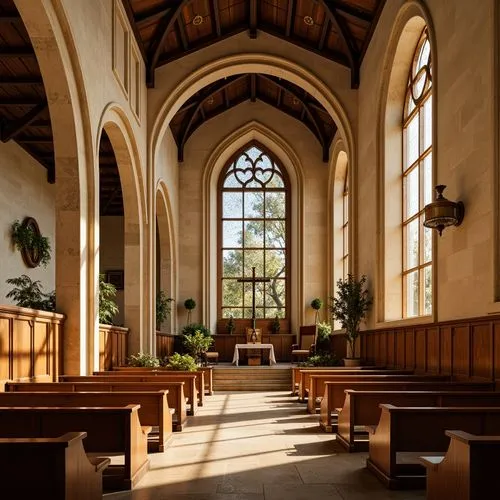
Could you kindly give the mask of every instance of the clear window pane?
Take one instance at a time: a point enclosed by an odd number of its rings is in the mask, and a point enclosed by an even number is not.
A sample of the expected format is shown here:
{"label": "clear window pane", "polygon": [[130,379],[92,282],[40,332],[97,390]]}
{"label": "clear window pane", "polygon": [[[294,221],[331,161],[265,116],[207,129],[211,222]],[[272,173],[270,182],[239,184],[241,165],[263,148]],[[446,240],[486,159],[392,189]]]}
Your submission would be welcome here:
{"label": "clear window pane", "polygon": [[414,271],[406,276],[406,299],[407,317],[413,317],[419,315],[419,288],[418,271]]}
{"label": "clear window pane", "polygon": [[226,178],[224,182],[224,188],[237,188],[241,186],[240,182],[239,181],[234,174],[229,174]]}
{"label": "clear window pane", "polygon": [[223,250],[223,277],[236,277],[238,278],[242,276],[243,266],[243,254],[242,250]]}
{"label": "clear window pane", "polygon": [[223,302],[225,306],[232,307],[243,307],[243,283],[240,283],[235,280],[228,279],[224,279],[222,283]]}
{"label": "clear window pane", "polygon": [[251,191],[249,192],[245,192],[244,197],[244,218],[264,218],[264,193],[260,191]]}
{"label": "clear window pane", "polygon": [[423,269],[424,277],[423,279],[424,283],[424,309],[423,313],[426,315],[430,315],[432,312],[432,266],[428,266]]}
{"label": "clear window pane", "polygon": [[264,250],[245,250],[244,255],[245,260],[244,267],[244,277],[252,277],[252,267],[256,267],[255,274],[256,272],[256,277],[260,277],[264,276]]}
{"label": "clear window pane", "polygon": [[265,229],[266,247],[285,248],[286,242],[286,225],[285,220],[280,220],[278,221],[270,221],[265,223]]}
{"label": "clear window pane", "polygon": [[222,196],[223,214],[223,218],[241,218],[243,214],[242,206],[243,197],[243,193],[239,192],[223,192]]}
{"label": "clear window pane", "polygon": [[423,232],[424,243],[423,248],[423,263],[427,263],[431,261],[432,259],[432,229],[423,227]]}
{"label": "clear window pane", "polygon": [[282,177],[276,172],[274,172],[274,174],[271,179],[266,186],[269,188],[284,188],[284,183]]}
{"label": "clear window pane", "polygon": [[406,201],[405,206],[406,211],[405,216],[406,220],[419,212],[419,170],[417,166],[404,178],[406,179],[405,186],[406,190],[405,197]]}
{"label": "clear window pane", "polygon": [[407,168],[411,166],[418,158],[419,154],[419,114],[418,111],[409,123],[406,129],[406,160],[405,167]]}
{"label": "clear window pane", "polygon": [[265,210],[265,214],[266,218],[270,218],[285,219],[286,213],[286,196],[284,192],[267,192],[265,196],[266,203]]}
{"label": "clear window pane", "polygon": [[[264,307],[265,284],[261,282],[257,282],[255,285],[255,303],[256,307]],[[251,283],[244,283],[244,300],[245,306],[252,306],[253,296],[253,289]]]}
{"label": "clear window pane", "polygon": [[427,98],[425,103],[423,107],[424,124],[424,132],[423,151],[427,150],[432,144],[432,95]]}
{"label": "clear window pane", "polygon": [[246,248],[253,247],[263,248],[264,244],[264,221],[244,221],[244,245]]}
{"label": "clear window pane", "polygon": [[433,198],[433,194],[432,163],[432,152],[425,157],[423,162],[424,178],[423,194],[424,196],[424,206],[432,202]]}
{"label": "clear window pane", "polygon": [[285,275],[285,252],[282,250],[267,250],[266,253],[266,277],[273,277],[277,276],[284,277]]}
{"label": "clear window pane", "polygon": [[266,286],[266,296],[265,300],[266,304],[266,307],[280,308],[284,308],[286,304],[285,303],[286,290],[285,285],[285,280],[281,279],[272,279],[270,283]]}
{"label": "clear window pane", "polygon": [[419,262],[419,220],[420,219],[416,218],[406,226],[406,232],[407,236],[406,243],[406,269],[410,269],[418,266]]}
{"label": "clear window pane", "polygon": [[223,221],[223,248],[238,248],[242,247],[242,221]]}

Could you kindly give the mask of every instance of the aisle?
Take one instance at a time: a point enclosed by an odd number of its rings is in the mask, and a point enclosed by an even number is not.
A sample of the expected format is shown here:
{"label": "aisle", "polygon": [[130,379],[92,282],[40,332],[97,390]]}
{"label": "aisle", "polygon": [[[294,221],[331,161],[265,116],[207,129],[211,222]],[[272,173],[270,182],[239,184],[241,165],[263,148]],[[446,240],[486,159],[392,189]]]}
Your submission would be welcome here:
{"label": "aisle", "polygon": [[386,490],[364,467],[367,454],[346,454],[334,441],[334,436],[318,432],[317,418],[305,413],[305,408],[286,392],[257,393],[253,392],[222,392],[206,399],[206,404],[195,417],[190,417],[188,427],[181,433],[176,433],[168,449],[163,454],[151,454],[151,468],[133,492],[104,495],[105,500],[320,500],[372,500],[395,499],[406,500],[425,499],[425,492],[394,492]]}

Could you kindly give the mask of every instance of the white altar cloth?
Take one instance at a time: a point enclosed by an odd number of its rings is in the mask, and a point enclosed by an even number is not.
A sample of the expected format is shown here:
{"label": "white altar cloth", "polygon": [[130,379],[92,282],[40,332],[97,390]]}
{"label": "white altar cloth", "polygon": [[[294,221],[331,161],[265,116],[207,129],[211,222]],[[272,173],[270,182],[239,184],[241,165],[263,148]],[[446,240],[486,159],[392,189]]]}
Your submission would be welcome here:
{"label": "white altar cloth", "polygon": [[257,343],[255,344],[251,343],[246,344],[235,344],[233,359],[232,363],[238,366],[239,360],[239,349],[265,349],[269,350],[269,355],[270,365],[276,364],[276,362],[273,344],[269,344]]}

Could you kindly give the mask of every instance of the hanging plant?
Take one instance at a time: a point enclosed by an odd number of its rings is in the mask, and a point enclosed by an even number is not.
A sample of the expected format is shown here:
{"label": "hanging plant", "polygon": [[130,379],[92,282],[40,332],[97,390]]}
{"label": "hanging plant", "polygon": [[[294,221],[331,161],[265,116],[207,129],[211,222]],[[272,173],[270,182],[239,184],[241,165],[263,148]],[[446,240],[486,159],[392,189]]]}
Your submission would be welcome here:
{"label": "hanging plant", "polygon": [[45,268],[51,259],[51,249],[49,239],[41,234],[38,224],[34,218],[27,217],[21,222],[17,220],[12,224],[11,231],[11,236],[12,242],[15,248],[20,251],[24,262],[27,267],[34,268],[42,264]]}

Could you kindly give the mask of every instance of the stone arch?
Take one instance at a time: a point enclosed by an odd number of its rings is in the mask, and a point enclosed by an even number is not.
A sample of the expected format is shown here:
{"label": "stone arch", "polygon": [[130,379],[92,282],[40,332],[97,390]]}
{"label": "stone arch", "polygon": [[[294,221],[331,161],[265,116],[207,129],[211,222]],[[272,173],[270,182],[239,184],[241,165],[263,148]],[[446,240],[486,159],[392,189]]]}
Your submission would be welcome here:
{"label": "stone arch", "polygon": [[[343,277],[343,271],[338,262],[339,255],[343,255],[343,235],[341,230],[343,223],[343,192],[346,175],[350,176],[349,161],[344,141],[339,137],[334,143],[332,151],[332,159],[330,165],[330,171],[328,201],[328,223],[329,237],[328,236],[329,252],[328,289],[333,294],[335,290],[335,285],[338,279]],[[349,229],[349,249],[353,249],[353,231]],[[352,217],[349,213],[349,223],[351,223]]]}
{"label": "stone arch", "polygon": [[[400,277],[402,266],[402,240],[400,236],[402,197],[400,184],[402,149],[402,120],[407,80],[415,48],[424,27],[428,28],[433,68],[433,169],[434,173],[437,154],[437,86],[438,64],[435,32],[430,14],[426,6],[419,0],[413,0],[404,4],[397,15],[391,32],[387,50],[384,58],[379,105],[377,133],[378,159],[378,198],[377,223],[378,227],[376,291],[377,297],[377,322],[402,319],[402,291],[400,283]],[[436,281],[437,270],[433,274],[433,289],[436,290]],[[385,194],[387,190],[391,191],[390,199]],[[433,310],[437,311],[436,301]]]}
{"label": "stone arch", "polygon": [[[169,297],[176,299],[178,294],[178,280],[177,263],[176,238],[169,195],[167,187],[164,182],[159,182],[156,188],[156,217],[158,232],[158,236],[160,251],[160,260],[157,278],[155,281],[155,289],[157,293],[156,284],[160,283],[160,288],[165,291]],[[172,312],[167,322],[170,333],[174,332],[177,321],[176,307],[172,307]],[[155,261],[156,263],[158,249],[156,245]]]}
{"label": "stone arch", "polygon": [[291,229],[292,233],[291,246],[291,269],[292,273],[290,317],[292,331],[303,322],[305,312],[303,294],[304,274],[303,265],[303,193],[304,177],[300,159],[293,149],[282,136],[266,126],[256,121],[252,121],[239,128],[227,136],[214,148],[205,165],[202,176],[203,194],[202,198],[203,214],[203,277],[202,281],[203,305],[202,317],[204,322],[215,330],[217,315],[217,244],[217,184],[220,173],[232,155],[251,141],[257,141],[270,150],[280,161],[287,171],[291,188]]}
{"label": "stone arch", "polygon": [[92,145],[90,121],[86,101],[84,81],[76,50],[64,11],[60,5],[52,2],[33,2],[29,0],[14,0],[32,42],[40,68],[48,100],[54,143],[56,179],[56,242],[55,247],[57,308],[66,315],[63,354],[64,372],[68,374],[83,374],[93,370],[98,360],[96,288],[93,278],[94,254],[94,241],[91,221],[94,216],[95,187],[93,182]]}
{"label": "stone arch", "polygon": [[[129,342],[129,353],[142,351],[151,352],[153,341],[152,336],[146,333],[147,312],[144,305],[148,303],[145,275],[147,264],[148,241],[146,228],[147,214],[141,169],[138,151],[130,124],[124,112],[117,104],[111,103],[104,109],[99,124],[95,149],[97,157],[102,133],[104,129],[108,135],[116,157],[122,190],[124,210],[124,258],[125,262],[124,287],[124,309],[125,326],[130,329]],[[96,156],[96,166],[100,162]]]}

